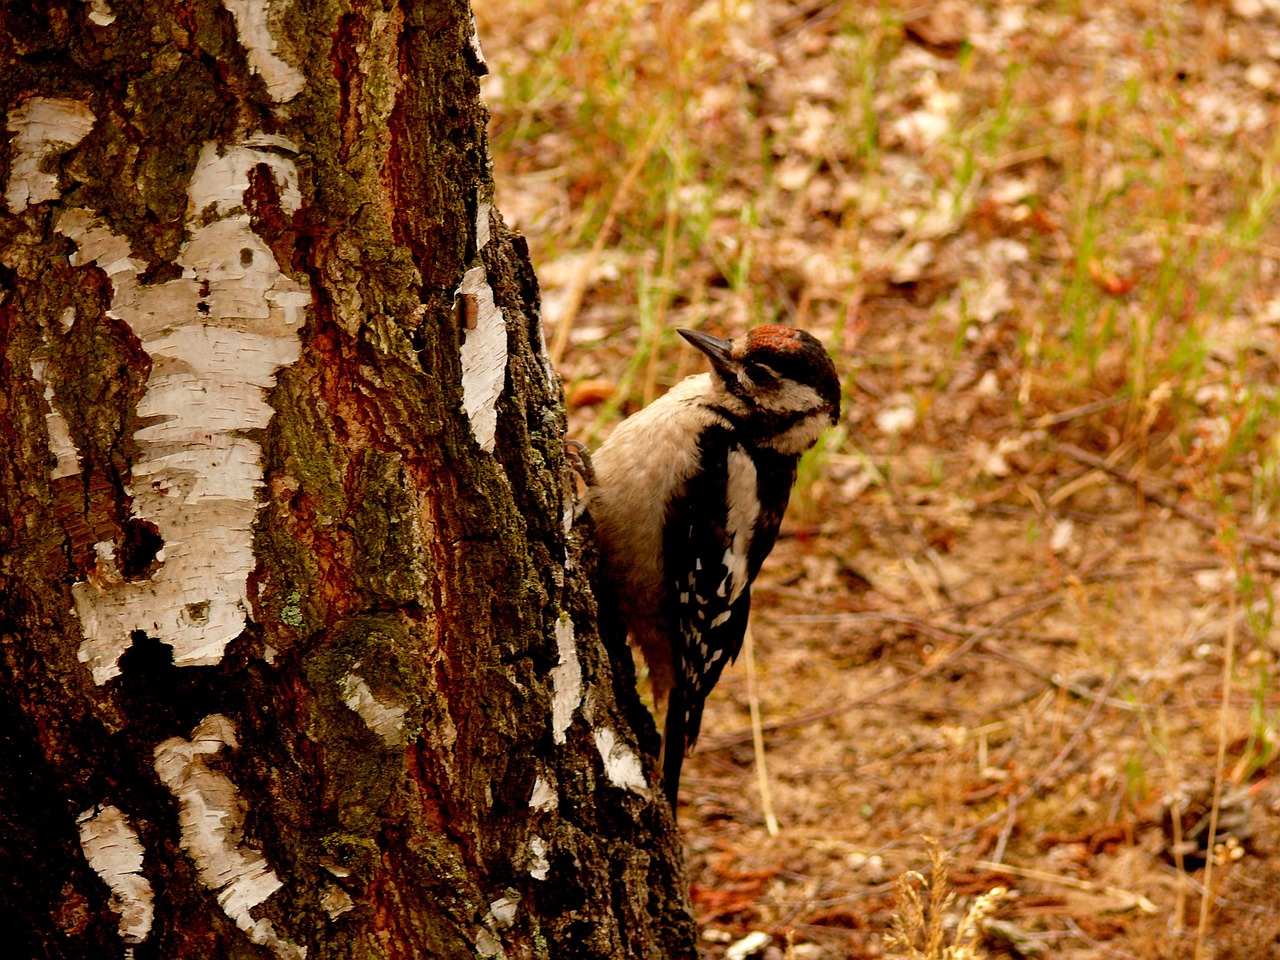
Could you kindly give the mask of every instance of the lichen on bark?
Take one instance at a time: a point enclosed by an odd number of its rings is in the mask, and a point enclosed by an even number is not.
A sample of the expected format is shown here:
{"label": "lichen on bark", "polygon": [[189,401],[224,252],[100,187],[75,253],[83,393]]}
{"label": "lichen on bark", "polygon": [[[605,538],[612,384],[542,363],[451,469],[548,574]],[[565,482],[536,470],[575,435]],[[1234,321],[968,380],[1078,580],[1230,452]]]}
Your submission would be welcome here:
{"label": "lichen on bark", "polygon": [[[71,927],[80,953],[109,956],[120,936],[105,882],[85,861],[73,812],[108,806],[135,828],[156,905],[146,947],[165,954],[355,956],[691,956],[693,939],[673,821],[654,784],[652,725],[635,698],[628,657],[600,643],[588,581],[591,551],[564,523],[571,503],[558,384],[541,349],[537,287],[524,244],[493,214],[473,25],[466,3],[190,2],[175,13],[162,3],[114,4],[111,23],[87,22],[96,7],[73,3],[44,22],[20,17],[3,45],[5,109],[41,96],[82,102],[94,123],[40,159],[56,194],[0,216],[0,250],[8,294],[0,304],[0,547],[3,713],[16,733],[8,759],[34,771],[23,790],[0,786],[0,809],[18,829],[0,841],[0,873],[39,866],[51,877],[21,896],[30,956],[44,956]],[[130,620],[92,673],[77,655],[94,597],[155,587],[188,551],[222,542],[183,526],[209,503],[185,485],[186,508],[166,515],[164,475],[143,465],[209,448],[216,437],[251,455],[251,571],[241,572],[243,629],[193,654],[162,617]],[[178,436],[199,391],[224,399],[229,370],[203,382],[208,355],[163,349],[174,337],[253,331],[272,324],[296,339],[246,396],[268,412],[234,422],[218,406],[207,428]],[[468,270],[498,308],[508,357],[478,401],[463,404],[466,316],[457,293]],[[570,635],[584,693],[554,736],[552,677]],[[189,812],[216,800],[235,828],[200,840]],[[181,607],[189,626],[212,612],[200,593]],[[59,417],[76,456],[49,446]],[[235,285],[265,269],[256,301]],[[184,390],[172,411],[153,402],[174,384]],[[228,476],[211,467],[196,479],[223,490]],[[192,251],[210,237],[228,240],[215,256]],[[220,889],[218,857],[241,871]],[[143,309],[158,296],[188,313]],[[492,452],[476,421],[492,413]],[[531,806],[536,781],[557,800]]]}

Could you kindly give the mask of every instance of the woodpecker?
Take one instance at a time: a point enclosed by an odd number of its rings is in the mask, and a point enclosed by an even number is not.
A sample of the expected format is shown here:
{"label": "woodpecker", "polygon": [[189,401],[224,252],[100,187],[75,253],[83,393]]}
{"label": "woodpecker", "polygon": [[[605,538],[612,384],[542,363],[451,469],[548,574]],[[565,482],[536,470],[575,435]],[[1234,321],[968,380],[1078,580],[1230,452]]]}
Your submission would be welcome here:
{"label": "woodpecker", "polygon": [[765,324],[732,341],[684,328],[676,332],[710,359],[710,372],[686,378],[659,399],[622,422],[592,457],[594,472],[587,500],[599,543],[602,573],[617,602],[631,640],[646,660],[656,708],[666,707],[661,763],[667,798],[675,808],[683,757],[697,740],[706,696],[741,649],[749,612],[751,584],[774,544],[795,478],[798,460],[840,416],[840,383],[832,360],[819,341],[805,330]]}

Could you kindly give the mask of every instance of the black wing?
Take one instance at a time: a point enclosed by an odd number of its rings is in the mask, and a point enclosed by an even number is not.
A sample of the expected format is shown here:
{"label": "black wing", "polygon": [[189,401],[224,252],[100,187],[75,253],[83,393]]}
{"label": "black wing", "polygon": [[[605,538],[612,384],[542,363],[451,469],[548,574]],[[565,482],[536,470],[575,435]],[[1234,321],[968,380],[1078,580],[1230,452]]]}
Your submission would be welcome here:
{"label": "black wing", "polygon": [[[685,495],[674,503],[667,523],[665,541],[667,601],[675,651],[676,677],[668,708],[664,738],[664,782],[674,805],[683,756],[697,740],[705,701],[727,664],[735,660],[740,651],[750,611],[750,586],[774,543],[794,477],[795,459],[751,454],[713,429],[703,436],[702,469],[691,481]],[[735,517],[728,508],[731,485],[739,512]]]}

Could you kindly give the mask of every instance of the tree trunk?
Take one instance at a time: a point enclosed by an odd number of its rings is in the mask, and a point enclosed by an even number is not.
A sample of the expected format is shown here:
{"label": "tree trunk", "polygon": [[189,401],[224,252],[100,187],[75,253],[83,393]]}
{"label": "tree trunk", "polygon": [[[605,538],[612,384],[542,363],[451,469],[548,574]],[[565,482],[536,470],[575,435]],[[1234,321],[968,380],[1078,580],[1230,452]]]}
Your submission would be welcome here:
{"label": "tree trunk", "polygon": [[695,954],[678,839],[652,764],[656,733],[636,698],[627,652],[599,640],[587,577],[590,557],[572,520],[558,384],[542,352],[537,286],[523,245],[493,211],[478,77],[485,69],[466,2],[325,4],[314,0],[59,0],[34,7],[10,2],[0,36],[8,148],[1,151],[0,291],[0,922],[10,955],[28,957],[683,957]]}

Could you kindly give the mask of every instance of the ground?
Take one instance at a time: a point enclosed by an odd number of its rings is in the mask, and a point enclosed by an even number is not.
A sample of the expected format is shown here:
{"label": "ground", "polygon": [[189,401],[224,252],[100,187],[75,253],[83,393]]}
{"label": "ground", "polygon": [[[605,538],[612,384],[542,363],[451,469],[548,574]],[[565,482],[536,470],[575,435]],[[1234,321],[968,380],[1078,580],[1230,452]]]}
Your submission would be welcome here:
{"label": "ground", "polygon": [[[707,957],[749,955],[742,938],[762,931],[763,951],[809,959],[944,955],[887,942],[894,920],[912,912],[894,882],[908,870],[931,873],[929,841],[936,838],[956,901],[943,912],[949,925],[993,887],[1012,890],[981,928],[977,956],[1229,960],[1280,956],[1279,634],[1271,606],[1280,559],[1277,367],[1280,363],[1280,2],[1169,3],[1147,0],[1039,3],[496,1],[478,5],[500,210],[528,239],[543,289],[549,344],[565,379],[572,433],[590,442],[700,363],[672,332],[679,325],[734,335],[756,322],[788,322],[815,331],[832,351],[845,382],[845,418],[804,467],[782,537],[754,591],[755,687],[742,660],[719,683],[685,775],[680,813]],[[767,796],[762,796],[748,709],[754,700],[762,717]]]}

